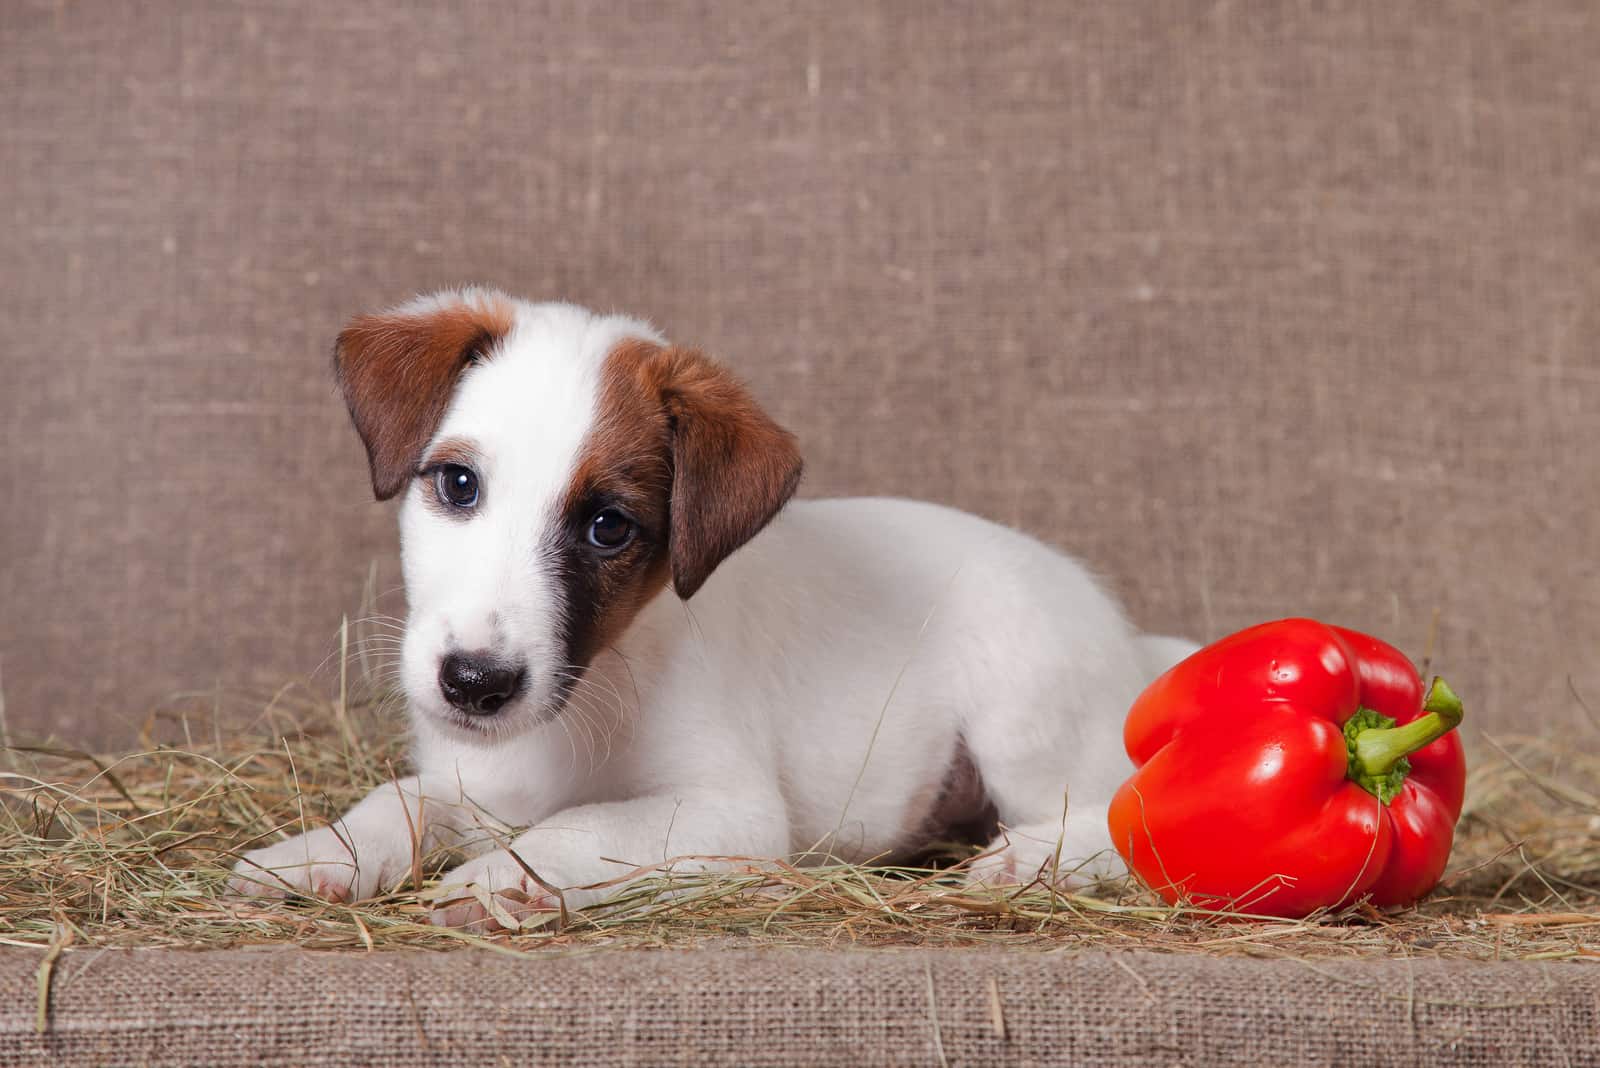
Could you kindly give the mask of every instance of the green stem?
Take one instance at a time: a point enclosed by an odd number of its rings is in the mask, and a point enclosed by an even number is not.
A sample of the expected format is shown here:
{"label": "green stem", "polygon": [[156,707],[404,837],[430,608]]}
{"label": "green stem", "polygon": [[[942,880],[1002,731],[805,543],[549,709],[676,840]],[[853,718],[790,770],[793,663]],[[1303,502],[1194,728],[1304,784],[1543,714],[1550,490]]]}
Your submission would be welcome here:
{"label": "green stem", "polygon": [[1376,777],[1386,774],[1407,755],[1431,743],[1458,726],[1463,717],[1463,707],[1460,700],[1442,679],[1434,678],[1423,707],[1428,713],[1403,726],[1362,730],[1354,739],[1354,756],[1366,774]]}

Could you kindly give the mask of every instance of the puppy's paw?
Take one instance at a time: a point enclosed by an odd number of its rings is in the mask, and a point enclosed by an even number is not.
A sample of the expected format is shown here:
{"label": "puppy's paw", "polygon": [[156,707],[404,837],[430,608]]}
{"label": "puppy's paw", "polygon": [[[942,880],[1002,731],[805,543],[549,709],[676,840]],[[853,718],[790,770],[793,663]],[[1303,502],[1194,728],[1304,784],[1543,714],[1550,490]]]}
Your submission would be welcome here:
{"label": "puppy's paw", "polygon": [[988,846],[988,850],[966,868],[967,880],[971,885],[995,888],[1016,886],[1041,881],[1065,890],[1078,890],[1127,875],[1125,864],[1112,848],[1103,825],[1090,818],[1068,821],[1066,825],[1030,825],[1009,829]]}
{"label": "puppy's paw", "polygon": [[988,851],[971,862],[965,869],[965,877],[969,885],[999,889],[1010,888],[1031,881],[1033,873],[1023,878],[1019,867],[1017,852],[1008,846],[991,844]]}
{"label": "puppy's paw", "polygon": [[232,895],[278,899],[297,894],[342,903],[374,896],[388,879],[408,869],[410,856],[409,849],[398,842],[350,839],[347,830],[326,826],[281,842],[249,852],[235,866],[227,888]]}
{"label": "puppy's paw", "polygon": [[[434,903],[430,918],[433,925],[484,931],[518,930],[532,917],[558,911],[563,904],[556,894],[540,886],[507,850],[501,849],[472,860],[451,871],[430,895]],[[539,875],[552,887],[559,886],[548,872],[539,871]],[[569,897],[568,906],[576,907]]]}
{"label": "puppy's paw", "polygon": [[996,889],[1013,888],[1038,882],[1049,884],[1063,890],[1079,890],[1126,876],[1126,868],[1115,855],[1097,854],[1089,857],[1057,856],[1054,851],[1020,850],[1013,846],[980,857],[966,868],[966,879],[970,885]]}

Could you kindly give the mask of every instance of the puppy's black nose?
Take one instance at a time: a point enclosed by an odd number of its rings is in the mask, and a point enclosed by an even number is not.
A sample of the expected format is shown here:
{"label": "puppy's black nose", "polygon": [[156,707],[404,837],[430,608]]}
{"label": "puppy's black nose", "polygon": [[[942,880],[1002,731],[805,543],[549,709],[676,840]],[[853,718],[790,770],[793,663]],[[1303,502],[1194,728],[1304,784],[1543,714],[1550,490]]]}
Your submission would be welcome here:
{"label": "puppy's black nose", "polygon": [[525,680],[525,668],[506,665],[486,656],[454,652],[443,659],[439,674],[440,689],[447,701],[456,708],[473,715],[490,715],[496,712],[520,690]]}

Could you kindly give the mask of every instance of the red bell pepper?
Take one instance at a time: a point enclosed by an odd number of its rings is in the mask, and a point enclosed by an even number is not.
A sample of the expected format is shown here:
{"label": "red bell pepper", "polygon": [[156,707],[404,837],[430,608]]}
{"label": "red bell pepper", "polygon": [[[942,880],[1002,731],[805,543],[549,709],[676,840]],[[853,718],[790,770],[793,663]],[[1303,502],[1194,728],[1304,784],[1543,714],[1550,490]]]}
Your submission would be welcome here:
{"label": "red bell pepper", "polygon": [[1209,909],[1295,917],[1368,898],[1376,907],[1412,903],[1435,886],[1447,862],[1463,798],[1465,762],[1456,727],[1463,715],[1460,700],[1437,678],[1425,698],[1418,673],[1400,651],[1376,638],[1307,619],[1290,619],[1249,628],[1200,650],[1151,684],[1136,701],[1125,724],[1124,742],[1137,770],[1115,795],[1108,814],[1113,843],[1134,872],[1169,902],[1183,901]]}

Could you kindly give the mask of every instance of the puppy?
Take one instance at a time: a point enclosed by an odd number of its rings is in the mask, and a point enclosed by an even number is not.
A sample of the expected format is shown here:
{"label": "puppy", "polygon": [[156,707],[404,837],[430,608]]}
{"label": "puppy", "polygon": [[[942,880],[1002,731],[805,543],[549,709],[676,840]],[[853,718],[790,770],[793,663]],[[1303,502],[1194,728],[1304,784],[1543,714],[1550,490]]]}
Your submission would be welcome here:
{"label": "puppy", "polygon": [[1081,565],[1023,534],[942,506],[888,499],[790,501],[803,468],[798,447],[729,372],[698,352],[670,345],[643,321],[465,288],[355,319],[338,338],[335,367],[380,500],[403,495],[400,521],[409,613],[400,666],[413,730],[415,775],[378,789],[333,824],[249,853],[236,866],[232,887],[243,894],[365,899],[411,873],[415,851],[450,846],[470,858],[445,876],[433,920],[449,925],[506,923],[536,909],[593,904],[651,867],[713,865],[721,858],[902,859],[951,831],[987,827],[993,838],[968,877],[997,884],[1045,875],[1070,884],[1121,871],[1106,831],[1106,803],[1129,770],[1120,740],[1123,714],[1143,686],[1193,647],[1173,639],[1141,637]]}

